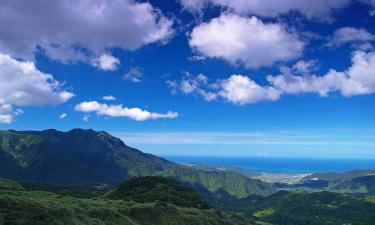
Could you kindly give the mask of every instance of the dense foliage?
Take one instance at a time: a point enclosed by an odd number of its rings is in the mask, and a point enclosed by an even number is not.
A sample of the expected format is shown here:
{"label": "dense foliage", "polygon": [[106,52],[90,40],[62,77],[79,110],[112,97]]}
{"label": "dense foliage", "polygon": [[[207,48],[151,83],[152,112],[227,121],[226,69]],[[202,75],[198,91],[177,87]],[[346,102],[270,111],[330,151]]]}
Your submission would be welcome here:
{"label": "dense foliage", "polygon": [[[90,130],[75,129],[68,132],[49,130],[39,132],[29,131],[22,132],[12,131],[0,131],[0,177],[13,179],[21,182],[0,179],[0,225],[46,224],[70,224],[74,225],[97,224],[115,224],[149,225],[156,224],[171,225],[190,224],[194,225],[231,224],[210,206],[220,210],[237,225],[257,224],[266,225],[305,225],[338,224],[373,225],[375,220],[375,192],[375,171],[365,170],[342,173],[313,174],[307,177],[299,184],[269,184],[232,170],[219,170],[178,165],[158,157],[143,153],[127,146],[119,139],[112,136],[105,132],[97,132]],[[275,194],[275,189],[288,189],[292,191],[280,191]],[[300,191],[301,187],[315,192]],[[351,197],[340,193],[351,193]],[[320,190],[340,192],[334,193]]]}
{"label": "dense foliage", "polygon": [[126,181],[118,186],[115,190],[108,194],[107,198],[112,199],[141,202],[142,203],[153,202],[158,201],[162,202],[171,203],[177,206],[190,207],[204,209],[210,208],[200,195],[196,193],[192,188],[186,187],[182,185],[176,181],[168,179],[161,177],[152,177],[148,176],[148,177],[133,178],[133,179]]}
{"label": "dense foliage", "polygon": [[329,224],[340,225],[345,224],[366,225],[370,225],[374,224],[375,218],[375,203],[371,201],[371,197],[360,199],[355,198],[341,194],[323,191],[324,192],[314,192],[310,193],[305,191],[295,191],[293,192],[281,191],[267,197],[255,196],[251,196],[245,199],[238,201],[227,202],[227,205],[220,207],[227,211],[231,218],[239,224],[247,224],[243,221],[250,221],[255,224],[291,225],[301,224],[308,225],[316,225]]}
{"label": "dense foliage", "polygon": [[1,180],[0,185],[0,225],[27,225],[31,224],[46,225],[116,225],[183,225],[215,225],[219,224],[228,225],[232,224],[222,217],[214,209],[201,209],[176,206],[170,203],[161,202],[141,203],[131,201],[117,200],[110,200],[103,198],[80,199],[65,195],[61,195],[43,191],[30,191],[24,190],[20,184],[11,181]]}
{"label": "dense foliage", "polygon": [[111,190],[113,189],[113,187],[109,185],[105,184],[91,185],[63,186],[58,186],[46,184],[38,183],[21,183],[22,187],[26,190],[31,191],[45,191],[61,195],[65,195],[74,197],[79,198],[88,198],[99,197],[107,193]]}
{"label": "dense foliage", "polygon": [[220,192],[224,191],[233,196],[241,198],[246,197],[252,194],[265,195],[272,193],[273,191],[270,185],[259,180],[248,178],[242,175],[237,172],[228,170],[226,171],[208,171],[191,168],[182,167],[178,168],[172,168],[168,168],[160,173],[160,175],[167,177],[173,178],[177,180],[188,183],[195,187],[199,186],[206,189],[212,193]]}
{"label": "dense foliage", "polygon": [[16,179],[33,182],[40,182],[54,184],[75,184],[104,183],[115,184],[120,182],[127,178],[134,176],[138,176],[149,175],[174,164],[168,161],[152,155],[143,153],[127,146],[119,139],[112,136],[105,132],[97,132],[90,130],[75,129],[68,132],[62,132],[54,130],[36,131],[4,131],[0,132],[0,162],[8,162],[1,165],[0,176],[5,178]]}
{"label": "dense foliage", "polygon": [[[260,181],[251,179],[233,171],[206,171],[179,165],[173,163],[153,155],[144,153],[126,145],[119,139],[105,132],[97,132],[92,130],[74,129],[68,132],[62,132],[54,130],[36,131],[0,131],[0,177],[28,182],[58,185],[90,185],[103,184],[116,185],[125,180],[134,177],[156,175],[173,178],[188,183],[193,187],[199,186],[202,193],[207,191],[212,192],[223,191],[237,197],[245,197],[251,194],[268,194],[272,192],[271,186]],[[69,191],[66,187],[64,191]]]}
{"label": "dense foliage", "polygon": [[276,189],[295,189],[299,188],[306,189],[322,190],[336,192],[340,193],[363,194],[375,194],[375,170],[357,170],[341,173],[316,173],[308,176],[303,179],[302,182],[295,184],[288,184],[274,183],[273,186]]}

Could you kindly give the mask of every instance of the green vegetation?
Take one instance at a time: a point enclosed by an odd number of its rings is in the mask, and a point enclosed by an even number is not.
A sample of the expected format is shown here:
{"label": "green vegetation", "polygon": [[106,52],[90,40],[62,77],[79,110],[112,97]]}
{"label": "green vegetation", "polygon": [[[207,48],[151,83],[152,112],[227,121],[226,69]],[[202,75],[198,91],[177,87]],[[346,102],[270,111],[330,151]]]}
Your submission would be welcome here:
{"label": "green vegetation", "polygon": [[[199,190],[198,186],[202,187],[207,190],[211,193],[222,192],[224,191],[233,196],[240,198],[246,197],[252,194],[265,195],[269,194],[273,192],[273,190],[270,185],[259,180],[247,178],[237,172],[233,171],[206,171],[193,168],[179,167],[171,167],[159,173],[159,175],[171,178],[185,182],[195,187]],[[201,191],[200,193],[204,195]]]}
{"label": "green vegetation", "polygon": [[210,208],[200,195],[197,194],[193,189],[183,186],[179,183],[175,181],[161,177],[139,177],[141,178],[136,178],[126,181],[118,186],[118,187],[107,195],[107,198],[111,199],[141,202],[142,203],[146,203],[158,201],[175,204],[173,205],[193,208],[206,209]]}
{"label": "green vegetation", "polygon": [[[69,224],[76,225],[92,224],[97,225],[114,224],[149,225],[155,224],[172,225],[208,225],[212,224],[263,225],[291,225],[302,224],[306,225],[337,224],[373,225],[375,220],[375,175],[374,171],[365,170],[342,173],[314,174],[305,178],[301,184],[269,184],[232,170],[216,170],[178,165],[163,159],[126,146],[121,140],[112,136],[105,132],[97,132],[90,130],[75,129],[68,132],[49,130],[37,132],[31,131],[0,131],[0,177],[19,181],[0,179],[0,225],[24,225],[28,224],[49,225]],[[289,189],[293,191],[280,191],[275,193],[275,189]],[[296,190],[300,188],[306,188],[315,192]],[[318,190],[327,190],[341,193],[335,193]],[[350,192],[351,196],[341,194]]]}
{"label": "green vegetation", "polygon": [[189,225],[193,224],[198,225],[215,225],[219,224],[228,225],[232,224],[219,215],[215,209],[200,209],[176,206],[170,203],[162,202],[158,200],[148,203],[141,203],[132,201],[116,200],[111,200],[104,198],[100,198],[80,199],[65,195],[61,195],[43,191],[28,191],[21,188],[18,190],[9,190],[12,186],[16,188],[22,186],[13,181],[1,180],[0,187],[0,224],[25,225],[33,224],[44,225],[61,225],[65,224],[76,225],[128,225]]}
{"label": "green vegetation", "polygon": [[340,193],[357,194],[375,194],[375,170],[357,170],[341,173],[318,173],[305,177],[301,183],[292,185],[276,183],[272,185],[276,189],[296,189],[300,188],[305,189],[322,190],[336,192]]}
{"label": "green vegetation", "polygon": [[150,175],[157,171],[164,170],[166,167],[176,165],[164,159],[149,154],[145,154],[137,150],[127,146],[119,139],[112,136],[105,132],[97,132],[90,130],[75,129],[68,132],[62,132],[54,130],[36,131],[0,131],[0,162],[8,162],[2,165],[0,171],[0,177],[21,180],[29,182],[36,182],[63,185],[76,185],[98,183],[117,184],[126,179],[133,176],[139,176]]}
{"label": "green vegetation", "polygon": [[71,186],[57,186],[45,184],[37,183],[21,183],[22,187],[27,190],[30,191],[45,191],[61,195],[66,195],[78,198],[88,198],[99,197],[103,195],[109,191],[113,189],[113,187],[109,185],[105,184],[97,185],[93,185]]}
{"label": "green vegetation", "polygon": [[370,197],[363,199],[358,199],[340,194],[329,192],[315,192],[297,191],[293,192],[281,191],[267,197],[250,197],[239,202],[235,201],[225,207],[230,218],[238,224],[247,224],[250,222],[253,224],[292,225],[300,224],[309,225],[335,224],[336,225],[348,224],[365,225],[370,225],[374,224],[375,218],[375,204]]}
{"label": "green vegetation", "polygon": [[[236,197],[245,197],[251,194],[258,194],[263,195],[272,193],[273,189],[269,185],[258,180],[253,180],[233,171],[207,171],[178,165],[153,155],[143,153],[136,149],[127,146],[119,139],[105,132],[97,132],[92,130],[74,129],[68,132],[61,132],[56,130],[34,131],[0,131],[0,177],[17,180],[29,183],[40,183],[64,186],[66,187],[53,190],[48,187],[41,189],[62,194],[71,190],[68,186],[87,185],[93,188],[92,192],[101,193],[98,184],[116,185],[125,180],[133,177],[158,175],[175,179],[186,183],[193,187],[200,186],[199,191],[202,195],[207,192],[226,192]],[[81,197],[93,195],[89,193],[81,193]]]}

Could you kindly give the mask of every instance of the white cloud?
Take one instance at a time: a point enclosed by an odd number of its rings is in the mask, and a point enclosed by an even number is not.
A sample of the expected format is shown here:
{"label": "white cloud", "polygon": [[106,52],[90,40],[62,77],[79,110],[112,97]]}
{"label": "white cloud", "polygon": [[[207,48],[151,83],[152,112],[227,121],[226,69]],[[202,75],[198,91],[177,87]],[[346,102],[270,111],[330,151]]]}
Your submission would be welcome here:
{"label": "white cloud", "polygon": [[106,96],[103,96],[102,99],[108,101],[113,101],[117,99],[113,96],[111,95],[110,95]]}
{"label": "white cloud", "polygon": [[126,50],[134,50],[151,43],[165,43],[173,34],[173,21],[164,16],[162,12],[147,2],[139,2],[132,0],[115,0],[111,1],[89,0],[72,1],[68,0],[47,1],[43,0],[23,1],[2,0],[0,4],[0,25],[2,29],[0,35],[0,51],[24,59],[32,60],[35,52],[40,47],[52,59],[67,63],[74,61],[82,61],[90,63],[92,58],[99,56],[108,50],[116,47]]}
{"label": "white cloud", "polygon": [[[212,83],[209,83],[208,77],[203,74],[199,74],[196,76],[194,76],[189,73],[185,73],[184,77],[180,83],[177,89],[179,89],[185,94],[193,94],[202,97],[207,101],[211,101],[216,99],[218,95],[219,94],[215,93],[216,89],[217,89],[216,84]],[[208,89],[213,89],[211,90],[206,90]]]}
{"label": "white cloud", "polygon": [[[231,145],[241,145],[245,144],[260,145],[299,145],[303,146],[336,145],[365,146],[375,146],[374,135],[371,134],[359,137],[352,131],[345,132],[345,134],[334,131],[326,132],[322,133],[322,131],[296,131],[274,130],[275,131],[235,132],[201,132],[197,131],[193,132],[178,132],[142,133],[122,132],[115,134],[128,143],[135,144],[149,144],[153,145],[158,144],[201,144],[208,145],[212,144]],[[355,140],[348,140],[348,136],[355,137]]]}
{"label": "white cloud", "polygon": [[[352,57],[352,65],[347,69],[343,71],[337,71],[331,68],[325,75],[316,75],[312,73],[316,67],[316,61],[299,61],[291,68],[282,68],[282,74],[275,76],[271,75],[267,76],[268,85],[260,85],[247,76],[241,75],[231,75],[227,78],[210,83],[207,77],[201,74],[195,77],[189,74],[184,76],[179,85],[176,81],[172,81],[175,85],[173,90],[178,90],[185,94],[193,95],[201,97],[208,101],[211,101],[219,97],[231,103],[242,105],[255,103],[263,101],[276,101],[283,95],[293,95],[307,93],[315,93],[323,97],[329,96],[330,94],[339,93],[345,97],[349,97],[357,95],[371,94],[375,93],[375,51],[371,52],[355,51]],[[208,93],[213,97],[207,97]]]}
{"label": "white cloud", "polygon": [[0,100],[0,123],[2,123],[9,124],[13,122],[16,117],[17,116],[23,113],[23,111],[19,109],[14,110],[12,105],[10,104],[5,104]]}
{"label": "white cloud", "polygon": [[133,68],[130,68],[128,72],[125,74],[124,74],[123,78],[124,80],[128,80],[132,82],[137,83],[141,82],[143,77],[143,71],[139,68],[135,67],[131,67]]}
{"label": "white cloud", "polygon": [[59,115],[59,119],[63,119],[67,117],[67,114],[65,113],[61,113],[63,114]]}
{"label": "white cloud", "polygon": [[334,33],[330,42],[331,45],[340,45],[348,43],[357,42],[363,42],[365,43],[371,41],[375,41],[375,35],[369,32],[362,28],[344,27],[343,28],[337,29]]}
{"label": "white cloud", "polygon": [[177,94],[178,89],[178,85],[176,81],[172,80],[166,80],[166,83],[167,87],[171,89],[171,94],[175,95],[176,94]]}
{"label": "white cloud", "polygon": [[194,28],[190,35],[189,45],[200,54],[206,57],[223,59],[228,61],[232,64],[242,64],[248,68],[255,68],[263,66],[270,66],[279,61],[286,61],[294,59],[300,56],[304,47],[304,43],[299,39],[297,35],[286,30],[281,24],[273,23],[264,23],[259,19],[255,17],[248,18],[230,14],[225,14],[206,23],[203,23]]}
{"label": "white cloud", "polygon": [[83,121],[86,122],[88,122],[90,117],[90,115],[84,115],[83,117]]}
{"label": "white cloud", "polygon": [[317,93],[321,96],[328,96],[330,93],[339,92],[344,96],[350,97],[356,95],[370,94],[375,93],[375,52],[371,52],[367,53],[362,51],[357,51],[353,54],[352,61],[352,65],[347,70],[340,72],[332,69],[326,74],[322,76],[314,75],[300,76],[289,74],[284,74],[276,76],[268,76],[267,79],[273,87],[286,94],[311,93]]}
{"label": "white cloud", "polygon": [[313,70],[317,69],[317,62],[312,60],[308,61],[303,60],[299,60],[293,67],[292,69],[299,73],[304,74],[310,74]]}
{"label": "white cloud", "polygon": [[221,89],[219,95],[231,103],[243,105],[248,104],[254,103],[262,101],[274,101],[280,98],[280,92],[276,89],[272,87],[261,86],[256,83],[247,76],[239,75],[232,75],[227,79],[223,80],[221,83]]}
{"label": "white cloud", "polygon": [[117,69],[120,64],[120,60],[117,58],[111,55],[107,54],[102,54],[101,56],[94,59],[92,63],[93,66],[98,68],[104,71],[113,71]]}
{"label": "white cloud", "polygon": [[0,54],[0,108],[1,106],[0,114],[2,118],[1,121],[10,122],[13,120],[15,116],[19,115],[21,112],[12,108],[15,106],[39,106],[47,104],[57,105],[66,102],[75,95],[71,92],[63,90],[62,91],[60,82],[56,81],[51,74],[44,73],[38,70],[33,62],[26,61],[26,62],[16,60],[8,55]]}
{"label": "white cloud", "polygon": [[170,111],[164,114],[152,112],[138,108],[128,108],[121,105],[110,105],[104,104],[94,101],[87,101],[79,103],[75,106],[75,110],[78,111],[87,113],[94,112],[98,115],[102,116],[117,117],[127,117],[134,120],[138,121],[142,121],[152,119],[156,119],[165,118],[172,119],[177,117],[179,113]]}
{"label": "white cloud", "polygon": [[282,0],[284,1],[276,0],[179,0],[184,8],[192,12],[197,12],[202,13],[203,8],[210,6],[216,6],[221,7],[228,11],[243,15],[256,15],[266,17],[274,17],[291,12],[297,12],[309,19],[312,19],[320,21],[331,21],[333,12],[343,8],[349,4],[352,0]]}
{"label": "white cloud", "polygon": [[209,82],[208,77],[202,74],[199,74],[196,76],[186,73],[180,83],[174,90],[178,90],[187,95],[189,94],[201,97],[207,101],[212,101],[220,97],[226,101],[236,104],[242,105],[246,104],[255,103],[261,101],[273,101],[278,99],[280,95],[279,91],[271,87],[262,87],[246,76],[240,75],[232,75],[226,79],[220,80],[213,82]]}

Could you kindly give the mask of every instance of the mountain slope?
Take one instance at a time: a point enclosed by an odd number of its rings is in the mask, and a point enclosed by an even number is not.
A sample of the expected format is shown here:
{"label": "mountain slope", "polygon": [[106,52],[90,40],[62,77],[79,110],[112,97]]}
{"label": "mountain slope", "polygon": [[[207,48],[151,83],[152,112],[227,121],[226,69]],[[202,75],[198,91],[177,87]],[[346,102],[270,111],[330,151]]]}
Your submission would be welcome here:
{"label": "mountain slope", "polygon": [[226,225],[233,225],[224,218],[220,216],[216,210],[210,209],[203,209],[183,207],[177,206],[170,203],[160,203],[156,202],[144,203],[120,200],[111,200],[100,198],[80,199],[69,196],[65,196],[43,191],[28,191],[24,189],[16,182],[4,180],[0,179],[0,224],[25,225],[33,224],[44,225],[61,225],[65,224],[74,225],[175,225],[215,225],[219,224]]}
{"label": "mountain slope", "polygon": [[363,194],[375,194],[375,170],[367,170],[357,170],[340,173],[317,173],[310,175],[306,177],[299,183],[290,185],[290,184],[273,183],[273,187],[276,189],[298,189],[296,188],[322,190],[342,193]]}
{"label": "mountain slope", "polygon": [[134,201],[144,203],[153,202],[158,201],[171,203],[177,206],[197,208],[202,209],[206,209],[210,208],[200,195],[197,194],[193,189],[186,187],[182,186],[179,182],[165,178],[161,177],[154,177],[148,176],[146,177],[134,178],[124,182],[118,186],[115,190],[112,191],[105,197],[109,199],[119,200]]}
{"label": "mountain slope", "polygon": [[248,178],[235,171],[207,171],[176,164],[153,155],[144,153],[126,145],[119,139],[103,131],[99,132],[92,130],[75,129],[65,132],[50,129],[42,131],[0,131],[0,177],[27,182],[33,182],[57,185],[66,185],[105,184],[116,185],[132,177],[156,175],[175,179],[184,182],[206,196],[208,192],[225,192],[235,197],[245,197],[252,194],[269,194],[273,191],[271,186],[260,181]]}
{"label": "mountain slope", "polygon": [[375,218],[375,204],[369,200],[363,199],[358,199],[338,193],[334,193],[325,191],[321,192],[315,192],[295,191],[291,192],[285,191],[280,191],[272,195],[266,197],[256,196],[251,196],[245,199],[229,202],[225,205],[219,207],[229,212],[226,213],[238,224],[249,224],[242,221],[250,221],[250,224],[290,225],[302,224],[307,225],[316,225],[329,224],[340,225],[345,224],[368,225],[374,224]]}
{"label": "mountain slope", "polygon": [[197,188],[202,187],[213,193],[224,191],[231,195],[239,198],[243,198],[248,196],[252,194],[265,195],[272,193],[272,189],[270,185],[266,183],[259,180],[247,178],[237,172],[233,171],[210,171],[200,170],[195,168],[183,167],[175,168],[177,167],[171,167],[159,173],[161,175],[167,177],[176,179],[180,181],[188,183],[193,186]]}
{"label": "mountain slope", "polygon": [[18,132],[16,131],[4,131],[0,132],[0,162],[7,162],[8,164],[1,164],[0,176],[5,178],[20,179],[25,181],[40,182],[55,184],[75,184],[98,183],[118,183],[130,177],[137,176],[151,175],[156,171],[160,171],[175,164],[161,158],[148,154],[143,153],[127,146],[119,139],[112,136],[105,132],[97,132],[90,130],[75,129],[68,132],[62,132],[54,130],[47,130],[39,132],[31,131]]}

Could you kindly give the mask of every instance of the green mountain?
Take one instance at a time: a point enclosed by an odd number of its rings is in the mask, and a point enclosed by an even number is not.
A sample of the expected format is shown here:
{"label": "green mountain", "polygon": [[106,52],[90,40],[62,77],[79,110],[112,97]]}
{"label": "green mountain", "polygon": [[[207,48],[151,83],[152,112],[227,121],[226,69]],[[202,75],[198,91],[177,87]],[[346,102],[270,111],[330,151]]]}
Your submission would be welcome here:
{"label": "green mountain", "polygon": [[143,153],[127,146],[119,139],[112,136],[105,132],[97,132],[90,130],[75,129],[68,132],[62,132],[54,130],[47,130],[39,132],[33,131],[26,131],[22,132],[12,131],[4,131],[0,132],[0,161],[5,161],[10,162],[6,165],[1,165],[0,177],[36,182],[42,182],[54,184],[74,184],[97,183],[118,183],[130,177],[135,176],[150,175],[156,171],[160,171],[174,164],[153,155]]}
{"label": "green mountain", "polygon": [[244,176],[237,172],[228,170],[222,171],[210,171],[193,168],[185,167],[170,167],[160,173],[160,175],[176,179],[190,184],[197,188],[202,187],[206,188],[209,192],[214,193],[224,191],[233,196],[240,198],[246,197],[252,194],[265,195],[269,194],[273,192],[273,190],[270,185],[266,183],[259,180],[248,178]]}
{"label": "green mountain", "polygon": [[[117,199],[116,200],[104,198],[75,198],[68,195],[62,195],[44,191],[29,190],[17,182],[0,179],[0,225],[27,225],[31,224],[46,225],[62,225],[66,224],[73,225],[170,225],[215,225],[219,224],[228,225],[233,225],[224,218],[214,209],[200,209],[192,207],[185,207],[177,206],[169,202],[163,202],[163,198],[159,199],[153,195],[155,201],[146,203]],[[162,180],[158,183],[162,183],[165,188],[165,192],[175,189],[175,182]],[[136,187],[130,184],[148,186],[149,180],[144,185],[141,180],[132,180],[126,186],[135,191]],[[127,191],[126,198],[132,198],[131,194]],[[185,194],[192,195],[191,190],[187,190]],[[139,197],[139,193],[135,194],[134,200]],[[181,191],[183,197],[185,191]],[[120,186],[117,191],[122,189]]]}
{"label": "green mountain", "polygon": [[356,193],[371,194],[375,194],[375,175],[371,175],[369,176],[365,176],[357,177],[350,179],[346,179],[342,181],[336,183],[329,189],[332,191],[347,193]]}
{"label": "green mountain", "polygon": [[33,182],[57,185],[74,185],[103,184],[116,185],[127,179],[134,177],[155,175],[173,178],[184,182],[194,188],[199,187],[199,191],[203,193],[210,192],[225,192],[236,197],[245,197],[252,194],[268,194],[273,192],[271,186],[260,181],[248,178],[234,171],[206,171],[176,164],[153,155],[144,153],[126,145],[119,139],[103,131],[99,132],[92,130],[75,129],[65,132],[50,129],[42,131],[0,131],[0,177],[27,182]]}
{"label": "green mountain", "polygon": [[273,187],[276,189],[307,189],[322,190],[342,193],[361,194],[375,194],[375,170],[356,170],[340,173],[318,173],[310,175],[306,177],[299,183],[290,185],[290,184],[273,183]]}
{"label": "green mountain", "polygon": [[267,197],[257,196],[250,196],[246,198],[219,206],[221,208],[226,211],[230,218],[238,224],[256,224],[279,225],[294,225],[298,224],[309,225],[318,225],[327,224],[340,225],[345,224],[366,225],[370,225],[374,224],[375,218],[375,202],[371,197],[361,199],[348,196],[342,194],[329,192],[325,191],[321,192],[317,192],[295,191],[291,192],[285,191],[280,191]]}

